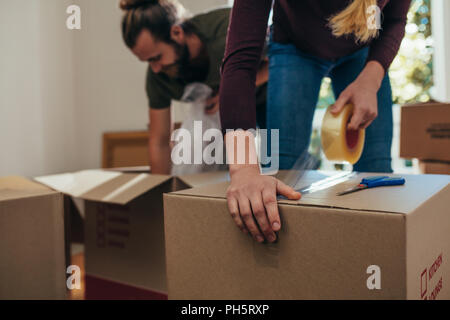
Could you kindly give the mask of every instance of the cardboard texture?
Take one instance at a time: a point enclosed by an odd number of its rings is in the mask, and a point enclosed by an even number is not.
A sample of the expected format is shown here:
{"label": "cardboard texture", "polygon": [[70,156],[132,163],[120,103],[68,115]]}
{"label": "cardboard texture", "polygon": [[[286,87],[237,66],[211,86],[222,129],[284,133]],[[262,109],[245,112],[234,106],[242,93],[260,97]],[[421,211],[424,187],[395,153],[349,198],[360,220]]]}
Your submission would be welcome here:
{"label": "cardboard texture", "polygon": [[406,105],[401,108],[400,152],[400,156],[404,158],[416,158],[424,160],[435,160],[450,161],[450,104],[433,102],[433,103]]}
{"label": "cardboard texture", "polygon": [[218,172],[177,177],[144,173],[139,170],[128,170],[113,172],[109,170],[90,170],[69,174],[37,178],[37,180],[84,200],[85,222],[86,299],[167,299],[164,234],[163,193],[227,180],[228,172]]}
{"label": "cardboard texture", "polygon": [[[434,299],[450,299],[450,265],[446,260],[450,253],[450,214],[448,207],[450,196],[450,177],[441,175],[407,175],[405,186],[373,188],[342,196],[335,194],[358,183],[368,173],[356,174],[348,180],[305,195],[299,201],[279,200],[279,209],[282,221],[282,228],[278,235],[278,241],[273,244],[260,244],[242,233],[235,225],[227,209],[226,192],[228,182],[164,194],[166,253],[169,299]],[[331,177],[333,173],[309,171],[301,180],[308,185]]]}
{"label": "cardboard texture", "polygon": [[419,168],[421,173],[426,174],[445,174],[450,175],[450,161],[446,162],[442,161],[426,161],[420,160],[419,163]]}
{"label": "cardboard texture", "polygon": [[65,266],[63,199],[62,194],[21,177],[6,177],[0,179],[0,299],[66,299],[66,270]]}

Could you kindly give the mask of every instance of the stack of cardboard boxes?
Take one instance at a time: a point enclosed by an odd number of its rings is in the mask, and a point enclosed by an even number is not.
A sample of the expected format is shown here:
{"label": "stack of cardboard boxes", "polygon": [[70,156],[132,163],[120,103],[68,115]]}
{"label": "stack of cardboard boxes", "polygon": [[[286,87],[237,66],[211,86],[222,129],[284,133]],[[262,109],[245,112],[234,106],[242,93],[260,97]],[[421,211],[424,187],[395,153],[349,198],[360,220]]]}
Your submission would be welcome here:
{"label": "stack of cardboard boxes", "polygon": [[401,110],[400,156],[403,158],[418,158],[421,173],[428,174],[450,174],[450,104],[434,102],[410,105],[403,106]]}

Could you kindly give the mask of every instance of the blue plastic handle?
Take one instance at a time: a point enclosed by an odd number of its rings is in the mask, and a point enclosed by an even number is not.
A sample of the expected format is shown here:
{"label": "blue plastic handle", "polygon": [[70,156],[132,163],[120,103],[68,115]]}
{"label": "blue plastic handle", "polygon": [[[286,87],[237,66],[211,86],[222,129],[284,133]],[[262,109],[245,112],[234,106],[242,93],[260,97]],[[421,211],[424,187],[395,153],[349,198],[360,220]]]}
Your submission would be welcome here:
{"label": "blue plastic handle", "polygon": [[368,188],[371,188],[381,186],[387,186],[404,185],[405,183],[405,179],[401,177],[384,177],[380,179],[366,180],[365,184],[364,182],[361,183],[367,185]]}
{"label": "blue plastic handle", "polygon": [[361,180],[361,184],[367,184],[372,182],[375,181],[383,179],[390,178],[387,176],[370,176],[366,177]]}

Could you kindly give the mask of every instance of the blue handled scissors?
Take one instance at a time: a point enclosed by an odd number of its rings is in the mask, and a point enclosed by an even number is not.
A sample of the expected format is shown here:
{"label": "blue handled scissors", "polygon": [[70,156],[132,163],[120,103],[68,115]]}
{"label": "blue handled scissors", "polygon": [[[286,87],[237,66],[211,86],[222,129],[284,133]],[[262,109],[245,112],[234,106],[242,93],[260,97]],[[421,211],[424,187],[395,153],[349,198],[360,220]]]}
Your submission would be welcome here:
{"label": "blue handled scissors", "polygon": [[354,192],[365,189],[370,188],[382,186],[387,186],[404,185],[406,180],[402,177],[398,176],[391,177],[385,176],[371,176],[369,177],[363,178],[360,183],[356,186],[342,192],[337,193],[339,196]]}

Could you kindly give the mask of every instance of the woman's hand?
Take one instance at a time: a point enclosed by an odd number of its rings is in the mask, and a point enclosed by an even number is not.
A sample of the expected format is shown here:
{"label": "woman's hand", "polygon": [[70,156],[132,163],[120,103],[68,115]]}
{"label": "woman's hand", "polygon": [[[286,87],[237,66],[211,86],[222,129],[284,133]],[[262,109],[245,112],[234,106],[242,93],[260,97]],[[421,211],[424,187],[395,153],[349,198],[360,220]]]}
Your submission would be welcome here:
{"label": "woman's hand", "polygon": [[276,238],[275,232],[279,231],[281,227],[281,223],[277,203],[277,193],[282,195],[290,199],[296,200],[301,197],[300,193],[296,191],[279,180],[271,176],[260,175],[259,168],[249,166],[245,166],[231,173],[231,183],[227,191],[227,199],[229,211],[237,226],[246,234],[249,232],[256,241],[261,242],[265,239],[270,242],[274,242]]}
{"label": "woman's hand", "polygon": [[263,242],[265,237],[270,243],[276,240],[275,232],[280,230],[281,224],[277,203],[277,192],[289,199],[297,200],[302,196],[290,187],[273,177],[260,174],[255,144],[255,137],[251,131],[236,130],[227,132],[225,136],[226,148],[231,180],[230,186],[227,191],[227,199],[229,211],[237,226],[246,234],[250,232],[254,239],[259,242]]}
{"label": "woman's hand", "polygon": [[355,81],[350,84],[339,96],[335,104],[331,108],[331,114],[338,114],[347,103],[352,103],[354,106],[353,114],[347,128],[350,130],[364,129],[368,127],[377,116],[378,111],[377,94],[384,76],[384,69],[377,61],[369,61],[366,66]]}

